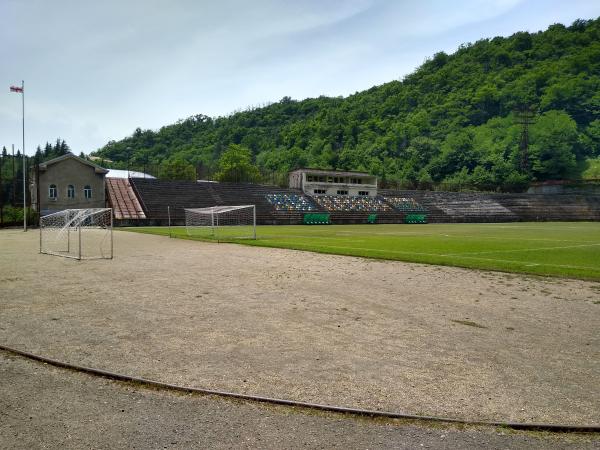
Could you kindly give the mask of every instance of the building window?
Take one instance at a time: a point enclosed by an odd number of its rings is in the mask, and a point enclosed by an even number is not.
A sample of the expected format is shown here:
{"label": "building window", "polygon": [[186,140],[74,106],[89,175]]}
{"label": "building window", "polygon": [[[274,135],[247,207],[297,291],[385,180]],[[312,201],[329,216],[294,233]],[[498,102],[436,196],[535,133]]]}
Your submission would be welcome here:
{"label": "building window", "polygon": [[337,190],[337,195],[348,195],[348,190]]}
{"label": "building window", "polygon": [[360,196],[367,196],[369,195],[369,191],[359,191],[358,194]]}
{"label": "building window", "polygon": [[71,199],[74,199],[75,197],[75,189],[73,185],[68,185],[67,192],[67,197]]}
{"label": "building window", "polygon": [[51,184],[49,187],[48,195],[50,199],[56,200],[57,196],[57,187],[55,184]]}
{"label": "building window", "polygon": [[87,184],[84,188],[84,197],[87,199],[91,199],[92,197],[92,190],[90,186],[88,185]]}
{"label": "building window", "polygon": [[322,189],[314,189],[314,194],[325,194],[326,192],[326,190]]}
{"label": "building window", "polygon": [[327,181],[328,183],[332,183],[333,181],[333,177],[327,177]]}
{"label": "building window", "polygon": [[313,179],[312,175],[307,175],[307,182],[312,182],[313,180]]}

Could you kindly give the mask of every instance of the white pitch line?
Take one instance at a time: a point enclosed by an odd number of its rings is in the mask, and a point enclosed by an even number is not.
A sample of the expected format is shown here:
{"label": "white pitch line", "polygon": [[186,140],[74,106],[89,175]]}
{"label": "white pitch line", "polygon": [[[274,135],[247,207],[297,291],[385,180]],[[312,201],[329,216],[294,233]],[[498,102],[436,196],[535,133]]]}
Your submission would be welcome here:
{"label": "white pitch line", "polygon": [[[517,264],[522,264],[526,266],[541,266],[579,269],[598,270],[598,267],[579,266],[558,264],[540,263],[531,263],[527,264],[522,261],[509,260],[492,258],[485,258],[473,256],[468,256],[449,254],[441,254],[418,252],[387,250],[382,250],[370,248],[335,246],[324,246],[321,248],[352,250],[362,250],[371,252],[394,253],[398,254],[415,255],[446,257],[460,257],[466,259],[470,259]],[[309,250],[313,250],[312,246],[305,246]]]}
{"label": "white pitch line", "polygon": [[501,250],[478,252],[468,252],[457,254],[447,254],[444,256],[458,256],[473,255],[488,254],[503,253],[524,252],[531,251],[550,250],[554,250],[574,248],[591,247],[596,246],[600,246],[600,243],[596,243],[592,244],[584,244],[568,246],[543,247],[533,248],[518,249],[506,250]]}
{"label": "white pitch line", "polygon": [[585,241],[562,239],[536,238],[509,237],[503,236],[491,236],[469,235],[452,235],[450,236],[459,238],[464,237],[471,237],[481,239],[507,240],[530,241],[539,241],[562,242],[579,242],[583,244],[596,244],[596,241]]}
{"label": "white pitch line", "polygon": [[541,266],[566,268],[581,269],[597,270],[600,268],[598,267],[580,266],[560,264],[540,263],[530,263],[526,264],[522,261],[509,260],[490,258],[485,258],[470,256],[463,256],[463,258],[470,259],[482,260],[504,262],[522,264],[526,266]]}
{"label": "white pitch line", "polygon": [[[513,237],[507,236],[492,236],[470,235],[458,234],[434,233],[396,232],[374,232],[369,235],[382,236],[403,237],[414,236],[418,237],[433,236],[447,237],[460,239],[461,238],[469,238],[471,237],[480,239],[503,240],[534,241],[564,242],[583,243],[594,243],[597,241],[587,241],[564,239],[536,238],[525,238],[517,236]],[[351,236],[353,233],[349,232],[345,235]]]}

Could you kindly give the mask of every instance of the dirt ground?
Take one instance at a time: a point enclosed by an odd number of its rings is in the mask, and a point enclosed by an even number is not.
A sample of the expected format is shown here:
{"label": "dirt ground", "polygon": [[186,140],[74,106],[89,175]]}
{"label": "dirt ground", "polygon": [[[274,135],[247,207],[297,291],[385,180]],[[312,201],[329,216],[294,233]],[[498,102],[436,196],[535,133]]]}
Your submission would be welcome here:
{"label": "dirt ground", "polygon": [[115,231],[115,260],[79,261],[38,254],[38,233],[8,230],[0,231],[0,343],[73,363],[179,384],[345,406],[471,419],[584,424],[600,425],[600,284],[575,280],[547,279],[479,271],[223,244],[203,243]]}
{"label": "dirt ground", "polygon": [[600,434],[578,434],[517,432],[501,428],[444,426],[420,422],[416,424],[400,420],[376,420],[240,401],[236,401],[210,396],[188,395],[144,388],[133,384],[117,382],[57,368],[0,352],[0,448],[13,450],[22,449],[179,449],[406,449],[428,448],[462,450],[474,449],[600,449]]}

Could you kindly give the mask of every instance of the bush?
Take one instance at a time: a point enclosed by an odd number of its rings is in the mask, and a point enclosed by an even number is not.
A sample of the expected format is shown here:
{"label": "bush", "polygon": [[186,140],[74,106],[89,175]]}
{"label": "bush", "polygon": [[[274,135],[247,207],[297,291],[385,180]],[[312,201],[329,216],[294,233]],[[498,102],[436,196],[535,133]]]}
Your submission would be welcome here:
{"label": "bush", "polygon": [[[13,224],[18,224],[23,222],[23,208],[16,207],[9,205],[5,205],[2,209],[3,223],[4,225]],[[31,208],[27,208],[27,219],[28,223],[33,224],[37,224],[38,218],[38,214]]]}

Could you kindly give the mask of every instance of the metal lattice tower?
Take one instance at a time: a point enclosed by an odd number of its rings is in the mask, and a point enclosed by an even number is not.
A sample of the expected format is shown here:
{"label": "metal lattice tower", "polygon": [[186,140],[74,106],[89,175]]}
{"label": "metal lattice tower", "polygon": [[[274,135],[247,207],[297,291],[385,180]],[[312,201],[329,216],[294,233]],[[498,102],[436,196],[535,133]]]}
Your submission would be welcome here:
{"label": "metal lattice tower", "polygon": [[522,125],[519,147],[521,159],[520,160],[520,168],[523,173],[529,172],[529,158],[528,154],[529,146],[529,125],[535,123],[534,118],[535,114],[529,105],[522,105],[515,113],[517,118],[516,123]]}

